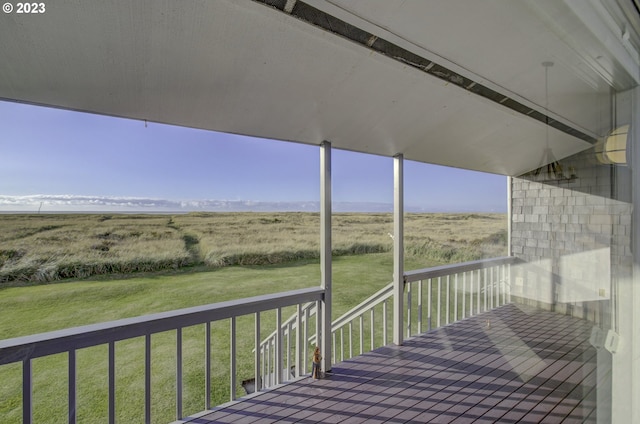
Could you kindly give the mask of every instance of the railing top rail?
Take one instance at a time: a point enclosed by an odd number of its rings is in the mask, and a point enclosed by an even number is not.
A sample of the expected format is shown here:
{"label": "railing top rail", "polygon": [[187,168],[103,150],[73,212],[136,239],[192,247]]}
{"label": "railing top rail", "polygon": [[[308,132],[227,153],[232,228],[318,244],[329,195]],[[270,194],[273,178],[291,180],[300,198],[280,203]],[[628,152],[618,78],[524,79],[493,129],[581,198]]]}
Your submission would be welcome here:
{"label": "railing top rail", "polygon": [[332,331],[335,331],[346,324],[353,319],[393,295],[393,281],[368,298],[332,322]]}
{"label": "railing top rail", "polygon": [[320,286],[229,301],[130,318],[54,331],[4,340],[0,340],[0,365],[14,362],[29,358],[34,358],[146,335],[209,322],[297,304],[321,300],[325,292]]}
{"label": "railing top rail", "polygon": [[405,282],[411,282],[444,276],[469,271],[491,267],[506,264],[512,264],[516,262],[518,258],[511,256],[507,256],[503,257],[500,257],[467,262],[454,264],[445,265],[428,268],[409,271],[404,273]]}

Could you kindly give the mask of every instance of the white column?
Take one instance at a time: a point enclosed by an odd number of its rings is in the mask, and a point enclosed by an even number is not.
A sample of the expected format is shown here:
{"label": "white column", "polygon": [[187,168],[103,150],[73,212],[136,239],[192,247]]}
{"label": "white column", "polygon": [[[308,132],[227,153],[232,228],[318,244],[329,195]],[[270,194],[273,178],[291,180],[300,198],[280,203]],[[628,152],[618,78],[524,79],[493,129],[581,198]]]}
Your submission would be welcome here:
{"label": "white column", "polygon": [[621,327],[621,337],[628,337],[628,365],[623,364],[621,374],[626,375],[628,380],[628,388],[621,387],[621,391],[628,390],[628,395],[626,400],[630,403],[629,407],[631,411],[629,416],[623,416],[619,419],[614,415],[614,422],[629,422],[640,423],[640,363],[640,229],[640,114],[640,88],[634,88],[632,95],[632,106],[629,138],[627,143],[632,143],[630,151],[631,155],[629,162],[632,170],[631,190],[632,194],[632,234],[631,247],[633,254],[633,265],[632,280],[626,284],[625,290],[620,292],[620,296],[628,296],[630,300],[624,304],[629,307],[627,310],[620,310],[619,315]]}
{"label": "white column", "polygon": [[394,261],[394,268],[393,272],[394,290],[393,288],[394,298],[393,341],[397,346],[403,344],[403,330],[404,276],[404,258],[403,227],[404,212],[403,191],[403,154],[397,154],[394,158]]}
{"label": "white column", "polygon": [[282,336],[283,338],[282,321],[282,312],[280,306],[276,310],[276,326],[275,341],[274,368],[275,384],[282,384],[283,355],[283,343]]}
{"label": "white column", "polygon": [[511,238],[512,232],[512,215],[513,217],[512,210],[512,177],[507,175],[507,220],[508,224],[507,245],[507,256],[512,256]]}
{"label": "white column", "polygon": [[[640,88],[636,88],[629,92],[620,92],[615,94],[617,122],[630,122],[628,143],[632,143],[630,149],[631,183],[631,187],[616,187],[616,189],[630,189],[632,198],[631,236],[630,247],[633,257],[632,276],[613,275],[611,322],[605,341],[605,348],[611,352],[611,424],[640,423],[640,349],[640,232],[640,163],[640,121],[638,117],[640,112]],[[601,404],[598,403],[598,422],[608,422],[608,416],[600,417]],[[631,111],[625,110],[625,103],[630,99]],[[621,264],[612,263],[612,271]],[[598,369],[602,366],[599,360]]]}
{"label": "white column", "polygon": [[322,369],[325,371],[330,371],[332,366],[331,359],[331,335],[332,293],[332,259],[331,226],[331,211],[332,207],[331,196],[331,142],[325,141],[321,144],[320,153],[320,170],[321,174],[320,183],[320,227],[321,237],[320,244],[321,266],[321,287],[325,290],[322,310],[322,314],[318,316],[321,321],[320,329],[321,333],[317,338],[320,342],[321,354],[323,358],[322,363]]}

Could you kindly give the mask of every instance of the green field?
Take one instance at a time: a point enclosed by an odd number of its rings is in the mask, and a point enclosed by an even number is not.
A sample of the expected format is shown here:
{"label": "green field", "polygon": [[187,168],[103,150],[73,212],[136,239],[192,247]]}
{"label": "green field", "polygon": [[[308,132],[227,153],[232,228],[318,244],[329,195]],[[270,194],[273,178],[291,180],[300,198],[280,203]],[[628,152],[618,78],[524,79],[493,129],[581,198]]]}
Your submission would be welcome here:
{"label": "green field", "polygon": [[[2,274],[4,279],[0,286],[0,339],[215,302],[319,285],[320,273],[318,263],[319,219],[316,214],[195,214],[170,216],[20,215],[1,217]],[[338,256],[333,260],[334,318],[340,315],[391,281],[392,218],[385,214],[341,214],[334,217],[334,251]],[[408,215],[406,221],[406,269],[415,269],[444,263],[504,255],[505,215]],[[117,379],[117,413],[119,422],[141,422],[144,412],[143,339],[116,343]],[[78,352],[78,421],[96,423],[107,421],[107,362],[106,345]],[[66,354],[34,360],[34,422],[66,422]],[[171,422],[174,418],[175,335],[161,334],[152,337],[153,348],[152,369],[154,422]],[[204,410],[204,326],[185,329],[183,337],[185,395],[184,408],[186,414]],[[228,376],[229,322],[212,324],[213,366],[213,405],[229,400]],[[19,364],[0,367],[0,423],[21,423],[21,368]],[[252,377],[253,317],[238,318],[238,380]],[[262,337],[275,328],[275,313],[263,314]],[[103,274],[80,278],[66,278],[55,284],[49,282],[69,275],[59,272],[75,268],[77,274]],[[38,271],[45,263],[49,272]],[[102,244],[109,250],[95,249]],[[29,278],[31,274],[47,278]],[[283,311],[285,318],[292,312]]]}

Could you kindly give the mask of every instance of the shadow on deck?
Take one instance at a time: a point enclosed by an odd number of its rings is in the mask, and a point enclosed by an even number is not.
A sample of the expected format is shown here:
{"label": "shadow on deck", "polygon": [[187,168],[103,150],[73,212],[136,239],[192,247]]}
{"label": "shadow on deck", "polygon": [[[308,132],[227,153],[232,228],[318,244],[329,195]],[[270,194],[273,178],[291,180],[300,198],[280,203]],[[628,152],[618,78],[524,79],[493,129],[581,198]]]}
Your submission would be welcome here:
{"label": "shadow on deck", "polygon": [[182,421],[196,424],[219,423],[269,423],[273,422],[302,423],[408,423],[469,423],[473,422],[530,423],[569,423],[596,422],[596,350],[588,343],[592,325],[584,320],[519,305],[510,304],[494,310],[421,335],[406,341],[403,346],[386,346],[335,365],[331,374],[320,380],[305,378],[276,388]]}

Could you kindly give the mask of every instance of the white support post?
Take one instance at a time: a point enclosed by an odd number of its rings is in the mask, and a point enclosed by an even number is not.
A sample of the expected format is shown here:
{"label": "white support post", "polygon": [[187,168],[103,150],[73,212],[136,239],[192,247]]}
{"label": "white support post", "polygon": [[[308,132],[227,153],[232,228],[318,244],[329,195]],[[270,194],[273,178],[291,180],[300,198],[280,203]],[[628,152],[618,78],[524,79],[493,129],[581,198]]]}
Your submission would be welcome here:
{"label": "white support post", "polygon": [[306,345],[303,338],[302,333],[302,305],[298,303],[297,307],[296,320],[296,328],[295,351],[295,376],[299,377],[303,375],[302,368],[302,348]]}
{"label": "white support post", "polygon": [[442,300],[442,277],[437,277],[437,316],[436,323],[438,328],[441,327],[442,305],[441,306]]}
{"label": "white support post", "polygon": [[[304,321],[303,335],[302,340],[304,341],[301,346],[302,352],[301,375],[306,374],[308,365],[307,363],[308,353],[309,321],[310,317],[309,312],[310,308],[306,308],[304,311],[305,316]],[[317,321],[317,315],[316,318]],[[316,335],[317,338],[317,332]]]}
{"label": "white support post", "polygon": [[[342,326],[340,329],[340,361],[343,362],[344,360],[344,332]],[[335,342],[334,344],[334,349],[335,347]]]}
{"label": "white support post", "polygon": [[[633,254],[633,271],[629,289],[631,289],[630,298],[632,315],[627,315],[627,323],[629,327],[631,357],[635,359],[631,360],[631,369],[629,373],[632,398],[638,399],[640,392],[640,235],[638,231],[640,227],[640,174],[638,170],[640,166],[640,124],[640,88],[635,87],[632,98],[632,114],[633,120],[631,124],[633,131],[631,135],[632,151],[631,164],[633,168],[632,193],[632,223],[631,228],[635,228],[632,234],[631,247]],[[640,402],[633,402],[630,422],[640,422]]]}
{"label": "white support post", "polygon": [[260,312],[255,312],[255,337],[254,341],[255,343],[254,372],[254,393],[260,391],[261,387],[261,352],[261,333]]}
{"label": "white support post", "polygon": [[402,345],[403,341],[403,330],[404,262],[403,224],[404,212],[404,198],[403,191],[404,187],[403,174],[403,154],[397,154],[394,158],[394,268],[393,272],[394,290],[393,288],[394,297],[393,342],[397,345]]}
{"label": "white support post", "polygon": [[183,392],[182,394],[183,386],[183,361],[182,354],[183,356],[182,341],[182,328],[177,328],[176,331],[176,420],[182,419],[183,415]]}
{"label": "white support post", "polygon": [[287,331],[286,350],[285,347],[283,353],[285,356],[285,360],[286,366],[283,371],[283,381],[289,380],[291,375],[291,359],[292,345],[291,341],[292,327],[292,323],[288,321],[286,331]]}
{"label": "white support post", "polygon": [[109,424],[115,424],[115,357],[115,342],[111,341],[113,342],[109,342],[108,361],[108,389],[109,393],[108,398],[108,410]]}
{"label": "white support post", "polygon": [[638,401],[640,393],[640,231],[640,171],[640,89],[636,86],[631,93],[631,101],[629,142],[631,146],[627,150],[630,154],[630,163],[632,171],[632,177],[630,190],[632,194],[632,205],[631,228],[633,228],[630,244],[633,260],[632,275],[628,278],[622,278],[618,277],[616,299],[612,308],[613,321],[609,336],[618,336],[611,339],[619,339],[619,346],[611,356],[612,366],[612,423],[640,422],[640,405]]}
{"label": "white support post", "polygon": [[359,315],[359,337],[360,337],[359,341],[360,351],[360,356],[364,353],[364,322],[363,315]]}
{"label": "white support post", "polygon": [[466,319],[466,272],[463,272],[462,275],[462,319]]}
{"label": "white support post", "polygon": [[407,296],[406,300],[407,306],[406,304],[407,310],[407,318],[406,329],[407,333],[406,334],[406,338],[410,338],[411,336],[411,326],[412,322],[411,318],[412,318],[411,314],[412,302],[412,285],[411,283],[407,285]]}
{"label": "white support post", "polygon": [[352,358],[353,356],[353,332],[352,328],[353,328],[352,322],[349,322],[349,358]]}
{"label": "white support post", "polygon": [[331,358],[332,363],[338,362],[337,361],[337,353],[335,349],[336,344],[337,346],[336,337],[336,333],[332,333],[332,345],[333,349]]}
{"label": "white support post", "polygon": [[428,330],[431,330],[433,326],[432,325],[432,283],[433,283],[431,278],[429,278],[428,281],[427,302],[427,312],[428,326]]}
{"label": "white support post", "polygon": [[507,256],[512,256],[511,236],[512,234],[512,216],[513,218],[512,209],[512,177],[507,175],[507,228]]}
{"label": "white support post", "polygon": [[321,175],[320,182],[320,227],[321,238],[320,242],[321,268],[321,286],[324,290],[324,300],[322,310],[320,330],[321,334],[316,336],[320,344],[322,359],[322,369],[326,372],[330,371],[332,366],[331,358],[332,348],[331,344],[332,288],[332,257],[331,220],[332,216],[331,183],[331,143],[325,140],[320,147],[320,171]]}
{"label": "white support post", "polygon": [[[205,410],[211,409],[211,341],[211,323],[206,321],[205,326]],[[115,424],[115,404],[113,407],[114,417],[114,421],[109,424]],[[259,352],[259,343],[257,346]],[[115,373],[114,375],[114,381],[115,379]],[[115,391],[114,393],[114,399],[115,397]],[[110,361],[111,364],[111,358]]]}
{"label": "white support post", "polygon": [[371,345],[372,352],[375,348],[375,322],[374,309],[373,307],[370,311],[370,325]]}
{"label": "white support post", "polygon": [[445,321],[447,325],[450,323],[450,275],[446,275],[446,305],[445,309],[446,313],[446,319]]}
{"label": "white support post", "polygon": [[282,319],[282,313],[281,308],[276,308],[276,325],[274,357],[275,357],[274,366],[275,384],[281,384],[283,380],[283,374],[282,370],[283,364],[283,342]]}
{"label": "white support post", "polygon": [[[628,285],[631,311],[621,311],[622,313],[633,312],[627,315],[628,334],[631,336],[629,342],[632,360],[629,375],[631,382],[630,390],[632,399],[637,399],[640,394],[640,237],[638,230],[640,223],[640,174],[639,170],[640,164],[640,87],[633,89],[631,114],[632,118],[631,127],[634,131],[631,135],[631,169],[633,169],[633,179],[631,183],[632,195],[632,210],[631,227],[636,229],[631,237],[631,250],[633,254],[633,269],[632,278]],[[640,422],[640,402],[634,401],[631,407],[631,422]]]}
{"label": "white support post", "polygon": [[147,334],[145,337],[145,423],[151,423],[151,391],[152,387],[151,382],[151,334]]}
{"label": "white support post", "polygon": [[417,309],[418,309],[417,314],[418,314],[417,321],[417,333],[420,334],[424,331],[422,326],[423,320],[423,285],[423,281],[421,280],[417,282],[418,284],[418,293],[417,295],[418,299],[417,304],[418,302]]}
{"label": "white support post", "polygon": [[230,319],[230,379],[229,383],[230,397],[230,401],[236,400],[236,317],[232,316]]}
{"label": "white support post", "polygon": [[456,273],[454,277],[454,305],[453,303],[454,309],[454,322],[458,322],[458,273]]}

